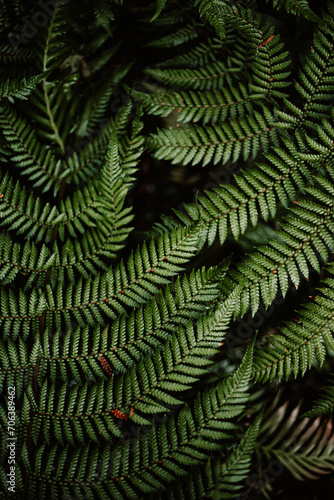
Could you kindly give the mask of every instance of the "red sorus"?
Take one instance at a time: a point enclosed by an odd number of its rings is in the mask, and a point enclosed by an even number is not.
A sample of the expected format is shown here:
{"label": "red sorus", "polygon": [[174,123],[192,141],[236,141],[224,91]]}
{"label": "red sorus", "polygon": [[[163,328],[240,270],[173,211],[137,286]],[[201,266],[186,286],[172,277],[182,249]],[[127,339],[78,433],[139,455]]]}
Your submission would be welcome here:
{"label": "red sorus", "polygon": [[4,196],[4,194],[0,194],[0,198],[1,200]]}
{"label": "red sorus", "polygon": [[107,298],[106,297],[105,302],[108,303],[109,299]]}
{"label": "red sorus", "polygon": [[274,269],[273,274],[277,274],[277,270],[275,270]]}
{"label": "red sorus", "polygon": [[271,82],[275,80],[274,79],[272,76],[270,79]]}
{"label": "red sorus", "polygon": [[152,269],[149,271],[152,273],[154,273],[154,270]]}
{"label": "red sorus", "polygon": [[118,409],[112,410],[111,411],[115,416],[117,418],[123,420],[128,420],[128,418],[132,416],[134,412],[134,408],[132,407],[131,407],[129,415],[124,412]]}
{"label": "red sorus", "polygon": [[165,258],[162,260],[167,261],[168,260],[167,257],[163,257]]}
{"label": "red sorus", "polygon": [[101,366],[106,373],[111,376],[113,372],[113,371],[112,367],[108,361],[104,356],[105,355],[99,355],[99,359],[98,357]]}
{"label": "red sorus", "polygon": [[308,297],[313,300],[315,300],[315,296],[309,295]]}
{"label": "red sorus", "polygon": [[128,415],[122,411],[118,409],[114,409],[116,410],[111,410],[111,411],[117,419],[126,420],[128,419]]}
{"label": "red sorus", "polygon": [[182,109],[178,108],[178,112],[181,112],[181,110]]}
{"label": "red sorus", "polygon": [[125,293],[123,289],[121,292],[123,295]]}
{"label": "red sorus", "polygon": [[266,45],[273,39],[275,35],[272,35],[269,37],[258,46],[257,48],[259,48]]}
{"label": "red sorus", "polygon": [[268,126],[266,129],[267,132],[270,130]]}
{"label": "red sorus", "polygon": [[298,205],[300,203],[296,200],[294,203]]}
{"label": "red sorus", "polygon": [[181,102],[184,102],[184,99],[182,97]]}

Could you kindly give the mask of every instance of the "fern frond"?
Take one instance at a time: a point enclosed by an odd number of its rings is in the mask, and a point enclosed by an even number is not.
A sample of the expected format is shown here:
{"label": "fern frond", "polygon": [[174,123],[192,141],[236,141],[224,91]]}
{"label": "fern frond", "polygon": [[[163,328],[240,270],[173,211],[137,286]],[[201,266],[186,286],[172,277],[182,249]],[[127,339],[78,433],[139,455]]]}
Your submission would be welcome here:
{"label": "fern frond", "polygon": [[252,456],[254,452],[256,444],[256,440],[258,435],[262,416],[260,414],[254,421],[247,430],[241,441],[228,457],[226,463],[224,463],[221,469],[220,480],[216,486],[215,491],[212,493],[211,498],[222,498],[230,499],[240,495],[240,490],[242,487],[242,481],[248,477],[252,466]]}
{"label": "fern frond", "polygon": [[304,414],[303,416],[307,418],[312,418],[319,417],[325,415],[332,415],[334,408],[334,388],[333,377],[330,377],[329,384],[321,388],[319,397],[313,404],[312,409]]}
{"label": "fern frond", "polygon": [[309,129],[313,129],[325,118],[331,116],[331,103],[333,90],[334,54],[334,36],[331,28],[334,18],[334,7],[329,3],[329,13],[324,13],[324,23],[318,23],[317,28],[312,45],[311,54],[307,59],[302,71],[299,74],[299,81],[295,83],[295,88],[303,100],[303,104],[300,108],[285,99],[285,104],[289,112],[280,112],[281,121],[280,126],[289,129],[295,130]]}
{"label": "fern frond", "polygon": [[[15,342],[9,337],[3,336],[3,340],[0,340],[0,357],[1,361],[0,384],[0,390],[3,390],[6,385],[11,386],[12,383],[15,386],[16,396],[21,399],[23,393],[27,386],[33,379],[33,374],[34,368],[38,362],[38,359],[42,351],[40,344],[38,341],[32,343],[31,350],[27,347],[26,340],[23,339],[27,337],[23,335],[23,336],[16,337]],[[6,432],[2,429],[3,435]]]}
{"label": "fern frond", "polygon": [[313,479],[318,479],[321,475],[331,473],[334,469],[334,441],[333,426],[331,421],[322,421],[318,419],[311,421],[307,417],[297,421],[298,416],[300,412],[300,402],[290,413],[288,410],[288,401],[279,407],[272,406],[264,417],[259,436],[258,443],[258,447],[263,450],[268,458],[274,457],[279,460],[282,464],[296,479],[301,481]]}
{"label": "fern frond", "polygon": [[316,22],[320,22],[319,18],[311,9],[307,0],[266,0],[267,4],[270,1],[277,10],[281,9],[285,9],[289,13],[304,17],[306,19]]}
{"label": "fern frond", "polygon": [[157,80],[170,87],[181,89],[206,90],[216,90],[221,89],[221,93],[225,91],[224,86],[227,75],[238,72],[242,68],[236,67],[228,67],[224,61],[217,61],[213,64],[207,64],[197,69],[184,69],[178,68],[174,69],[148,69],[144,72]]}
{"label": "fern frond", "polygon": [[153,22],[161,13],[166,3],[166,0],[157,0],[157,4],[156,11],[152,19]]}
{"label": "fern frond", "polygon": [[201,16],[209,22],[215,29],[220,38],[223,38],[225,34],[225,21],[224,16],[220,15],[222,10],[227,4],[224,0],[215,0],[211,1],[203,0],[195,0],[195,5],[198,9]]}
{"label": "fern frond", "polygon": [[142,145],[143,139],[140,134],[142,125],[135,119],[133,130],[129,135],[125,132],[130,119],[131,107],[131,101],[121,108],[114,119],[103,121],[97,132],[96,138],[92,134],[78,142],[76,149],[70,151],[66,160],[69,170],[67,177],[67,182],[72,181],[78,184],[92,177],[98,173],[101,164],[106,154],[113,129],[117,129],[117,134],[121,159],[122,163],[126,161],[128,155],[134,155],[136,151],[138,159],[142,151]]}
{"label": "fern frond", "polygon": [[78,444],[85,443],[88,439],[98,444],[102,439],[108,441],[112,440],[112,436],[119,437],[123,436],[112,413],[113,407],[113,402],[110,396],[110,382],[101,381],[93,386],[86,384],[79,386],[77,385],[69,389],[66,382],[59,386],[46,380],[40,389],[39,400],[35,401],[31,385],[27,390],[28,404],[32,411],[32,415],[34,430],[32,437],[35,444],[39,443],[42,439],[49,444],[51,440],[55,440],[63,445],[67,442],[74,446]]}
{"label": "fern frond", "polygon": [[[260,423],[261,418],[257,417],[246,432],[241,441],[227,456],[222,456],[218,458],[209,458],[206,464],[201,466],[192,467],[189,474],[178,481],[169,485],[169,496],[170,500],[186,500],[190,498],[211,498],[215,499],[240,497],[240,490],[243,486],[242,483],[244,479],[248,477],[252,463],[252,456],[254,452],[256,444],[256,438],[259,431]],[[163,493],[157,498],[163,500]]]}
{"label": "fern frond", "polygon": [[23,340],[26,340],[30,333],[31,329],[36,330],[36,326],[40,323],[38,322],[47,308],[47,303],[43,294],[35,288],[32,288],[28,298],[24,291],[20,289],[15,293],[12,289],[1,287],[0,290],[1,305],[0,320],[0,324],[2,328],[2,335],[5,340],[8,336],[14,340],[20,335],[22,335]]}
{"label": "fern frond", "polygon": [[152,240],[148,248],[145,242],[134,254],[132,253],[125,266],[122,260],[115,268],[111,268],[100,276],[88,279],[84,283],[82,277],[77,284],[71,283],[64,294],[61,282],[54,292],[51,287],[47,287],[47,294],[49,306],[47,320],[52,325],[54,321],[57,326],[61,326],[62,321],[70,325],[73,318],[81,325],[87,324],[103,323],[102,312],[110,318],[115,318],[120,313],[125,313],[125,306],[136,307],[143,303],[153,295],[159,292],[159,286],[169,283],[171,278],[182,270],[181,266],[196,254],[199,234],[198,229],[191,228],[185,229],[178,228],[170,234],[166,231],[156,242]]}
{"label": "fern frond", "polygon": [[[164,292],[146,302],[146,304],[133,311],[129,317],[125,315],[118,317],[109,328],[96,327],[93,331],[87,327],[70,330],[64,335],[61,329],[53,333],[52,348],[48,346],[49,331],[47,329],[43,341],[44,350],[41,354],[40,365],[41,381],[46,370],[51,380],[61,379],[66,380],[69,376],[78,382],[85,380],[97,380],[105,376],[99,365],[99,356],[103,355],[115,370],[121,373],[132,367],[141,357],[164,343],[181,326],[186,326],[189,319],[196,320],[207,312],[208,308],[213,306],[219,295],[216,282],[222,279],[226,272],[226,264],[211,269],[208,273],[204,268],[178,279],[173,286],[174,292],[169,285]],[[12,366],[12,370],[21,371],[21,365]]]}
{"label": "fern frond", "polygon": [[166,412],[166,406],[181,404],[178,395],[187,390],[205,373],[212,362],[209,358],[218,352],[218,348],[221,344],[233,313],[234,305],[237,297],[235,293],[218,308],[214,314],[200,318],[194,329],[190,320],[185,328],[179,328],[165,343],[162,349],[157,349],[152,353],[139,360],[138,364],[134,366],[116,381],[114,389],[114,396],[117,407],[134,407],[136,411],[149,415],[161,412]]}
{"label": "fern frond", "polygon": [[174,31],[172,35],[167,35],[163,37],[153,41],[146,44],[146,47],[149,47],[161,49],[167,48],[176,47],[185,43],[195,40],[200,36],[201,26],[198,24],[193,23]]}
{"label": "fern frond", "polygon": [[[221,246],[225,241],[230,230],[234,238],[238,239],[246,230],[250,223],[254,228],[258,224],[260,215],[265,221],[276,216],[278,203],[280,203],[285,207],[289,207],[289,200],[295,201],[298,190],[303,192],[307,183],[312,180],[312,170],[308,162],[304,160],[294,144],[289,141],[285,141],[286,148],[273,148],[272,152],[265,155],[266,163],[258,163],[255,169],[245,169],[241,175],[234,175],[235,185],[227,184],[207,191],[197,197],[196,203],[185,204],[184,208],[189,220],[195,222],[200,220],[204,222],[202,233],[203,243],[207,241],[211,246],[218,234]],[[175,213],[177,218],[184,222],[184,216],[177,209]],[[314,166],[319,168],[319,162]],[[326,159],[330,158],[329,151]]]}
{"label": "fern frond", "polygon": [[262,299],[266,306],[272,303],[279,289],[284,297],[289,287],[289,279],[296,287],[300,282],[301,276],[308,277],[310,265],[319,272],[320,268],[320,262],[326,262],[334,246],[333,205],[334,185],[319,175],[317,179],[318,187],[309,187],[305,190],[308,195],[308,199],[297,201],[298,206],[290,211],[296,216],[288,219],[288,223],[282,226],[282,231],[278,232],[279,240],[271,240],[268,245],[260,248],[242,263],[238,267],[237,271],[231,271],[231,283],[225,287],[229,290],[232,283],[240,285],[243,281],[244,287],[241,295],[240,308],[237,314],[244,314],[250,305],[253,316],[257,310]]}
{"label": "fern frond", "polygon": [[[269,346],[259,346],[255,354],[253,370],[253,375],[256,381],[263,381],[272,380],[277,377],[281,379],[288,378],[292,373],[296,378],[299,374],[303,375],[310,368],[316,359],[321,366],[324,362],[327,348],[334,349],[333,327],[334,329],[333,318],[334,282],[332,278],[324,280],[324,286],[319,289],[321,295],[317,295],[300,310],[296,312],[296,321],[291,321],[281,328],[279,333],[273,334],[268,340]],[[328,270],[332,274],[334,270],[331,265]]]}
{"label": "fern frond", "polygon": [[3,236],[0,240],[0,281],[2,285],[10,284],[19,273],[28,277],[26,288],[28,288],[39,274],[41,279],[45,278],[45,274],[54,262],[57,254],[50,253],[50,251],[44,244],[40,250],[32,243],[28,240],[22,247],[18,242],[13,242],[9,234]]}
{"label": "fern frond", "polygon": [[269,145],[269,140],[278,145],[278,136],[272,125],[273,118],[268,108],[264,107],[261,113],[254,111],[254,116],[246,116],[240,120],[232,120],[228,123],[224,123],[219,126],[212,127],[208,126],[202,127],[196,125],[177,129],[167,129],[159,130],[157,134],[152,134],[147,141],[148,148],[154,152],[154,156],[158,159],[171,160],[172,164],[180,163],[184,165],[200,163],[204,166],[211,162],[215,165],[220,162],[226,164],[230,159],[235,162],[241,155],[244,160],[256,157],[260,149],[267,152]]}
{"label": "fern frond", "polygon": [[[189,68],[188,75],[195,75],[195,80],[198,73],[196,69],[201,72],[201,68],[211,64],[215,61],[222,65],[222,61],[218,61],[217,53],[224,43],[221,40],[209,37],[209,39],[204,42],[199,43],[194,47],[187,51],[169,59],[162,61],[159,65],[160,68],[178,68],[181,73],[181,80],[183,75],[186,76],[187,72],[184,68]],[[158,71],[156,68],[151,71]],[[145,70],[149,72],[152,70]]]}
{"label": "fern frond", "polygon": [[[144,437],[136,437],[131,448],[126,444],[117,446],[105,445],[98,448],[84,446],[76,449],[77,463],[82,464],[79,473],[66,465],[69,461],[68,447],[61,448],[57,445],[48,452],[49,460],[43,460],[46,450],[45,443],[38,449],[32,466],[28,466],[31,479],[27,493],[42,494],[46,487],[55,495],[66,494],[78,494],[81,488],[91,493],[96,492],[116,498],[138,498],[138,491],[147,494],[162,486],[166,480],[170,481],[188,473],[190,467],[207,461],[207,450],[220,450],[222,440],[230,437],[235,426],[230,420],[242,412],[248,397],[247,390],[252,359],[252,350],[251,345],[245,355],[242,363],[236,372],[214,387],[200,394],[192,408],[186,406],[181,410],[177,422],[173,414],[167,421],[151,429]],[[48,470],[53,466],[56,455],[62,465],[51,475]],[[100,459],[101,463],[100,471],[96,477],[96,465]]]}
{"label": "fern frond", "polygon": [[15,98],[18,99],[26,100],[33,89],[35,89],[37,84],[41,81],[44,76],[43,74],[39,75],[35,75],[27,78],[23,78],[21,81],[13,80],[8,80],[1,82],[0,87],[0,99],[7,99],[13,103]]}
{"label": "fern frond", "polygon": [[41,144],[36,137],[35,131],[27,122],[24,118],[19,117],[12,107],[6,106],[1,109],[0,127],[9,147],[7,160],[13,161],[18,168],[22,169],[22,174],[28,176],[28,180],[34,183],[33,187],[41,187],[43,192],[48,191],[53,188],[54,195],[59,191],[61,180],[66,174],[67,168],[60,160],[55,157],[52,151]]}
{"label": "fern frond", "polygon": [[9,231],[16,231],[16,234],[23,234],[26,239],[35,237],[35,243],[44,239],[45,244],[50,241],[54,226],[64,218],[64,215],[59,213],[55,205],[52,209],[48,201],[42,209],[40,198],[36,198],[31,192],[29,196],[25,187],[21,188],[18,180],[14,185],[14,181],[7,172],[2,180],[0,187],[0,216],[2,226],[7,226]]}
{"label": "fern frond", "polygon": [[132,95],[145,105],[145,110],[150,114],[158,116],[166,117],[173,113],[177,113],[177,122],[181,122],[186,123],[190,122],[195,123],[201,120],[205,124],[223,122],[228,118],[234,119],[238,116],[243,117],[247,111],[251,115],[255,99],[249,96],[246,87],[240,83],[239,88],[226,87],[219,91],[194,92],[168,93],[162,93],[156,96],[137,92]]}

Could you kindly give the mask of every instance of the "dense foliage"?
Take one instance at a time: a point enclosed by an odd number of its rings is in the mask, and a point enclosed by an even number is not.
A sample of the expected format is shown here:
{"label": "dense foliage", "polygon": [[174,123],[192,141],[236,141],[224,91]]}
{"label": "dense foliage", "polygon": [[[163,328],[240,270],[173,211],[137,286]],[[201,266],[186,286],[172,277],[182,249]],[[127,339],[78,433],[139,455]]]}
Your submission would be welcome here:
{"label": "dense foliage", "polygon": [[[316,499],[314,483],[332,492],[334,464],[333,408],[334,288],[334,3],[310,6],[306,0],[165,0],[134,2],[130,0],[1,1],[0,165],[0,274],[1,446],[0,487],[2,498],[38,499],[237,498],[297,498],[303,480]],[[8,441],[15,435],[15,487],[10,489]],[[8,426],[9,410],[15,404],[15,427]]]}

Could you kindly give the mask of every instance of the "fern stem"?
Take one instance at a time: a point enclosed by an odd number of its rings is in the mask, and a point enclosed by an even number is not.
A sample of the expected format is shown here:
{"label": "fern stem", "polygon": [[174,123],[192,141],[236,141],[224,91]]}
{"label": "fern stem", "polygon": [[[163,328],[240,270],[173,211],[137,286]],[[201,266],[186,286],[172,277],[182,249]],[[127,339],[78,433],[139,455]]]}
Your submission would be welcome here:
{"label": "fern stem", "polygon": [[[51,107],[50,101],[47,88],[47,81],[45,77],[42,82],[43,88],[44,98],[46,107],[46,111],[49,118],[51,127],[54,132],[56,142],[57,142],[60,148],[61,153],[64,157],[65,153],[65,148],[64,143],[61,137],[56,123],[54,117]],[[43,55],[43,72],[47,72],[48,54],[50,41],[52,30],[57,9],[57,3],[56,3],[51,21],[49,25],[45,48]]]}

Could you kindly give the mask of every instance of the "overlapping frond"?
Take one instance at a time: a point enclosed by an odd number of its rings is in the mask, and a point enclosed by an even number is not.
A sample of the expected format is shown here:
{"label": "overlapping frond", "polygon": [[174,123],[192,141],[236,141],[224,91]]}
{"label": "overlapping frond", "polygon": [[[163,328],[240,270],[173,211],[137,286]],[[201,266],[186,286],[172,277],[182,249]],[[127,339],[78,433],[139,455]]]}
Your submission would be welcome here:
{"label": "overlapping frond", "polygon": [[273,124],[273,117],[269,109],[264,107],[261,113],[254,110],[254,116],[246,116],[240,120],[232,120],[227,123],[223,123],[214,127],[210,126],[201,127],[197,125],[178,128],[162,129],[148,138],[147,145],[157,159],[171,160],[172,164],[180,163],[184,165],[195,165],[200,163],[204,166],[211,162],[215,165],[220,162],[225,165],[230,159],[235,162],[241,157],[245,160],[256,157],[260,149],[264,151],[268,151],[270,141],[278,146],[278,137]]}
{"label": "overlapping frond", "polygon": [[[101,364],[102,357],[110,365],[112,370],[121,373],[135,365],[141,357],[164,343],[181,326],[185,327],[190,318],[193,322],[208,311],[213,305],[219,296],[218,282],[223,278],[226,272],[226,264],[206,271],[204,268],[176,280],[175,284],[169,286],[162,292],[131,313],[129,317],[125,315],[118,317],[109,328],[96,327],[93,329],[87,326],[81,328],[77,327],[74,331],[70,329],[65,333],[59,328],[50,335],[51,330],[45,329],[41,340],[37,339],[31,344],[31,349],[27,348],[23,338],[14,343],[8,338],[8,345],[0,345],[0,356],[2,352],[3,377],[14,377],[21,382],[32,372],[39,361],[39,379],[42,385],[46,372],[51,381],[61,380],[66,381],[69,377],[79,383],[86,381],[96,381],[107,376]],[[7,349],[11,355],[7,355]]]}
{"label": "overlapping frond", "polygon": [[241,441],[233,451],[221,468],[220,479],[212,496],[214,498],[216,497],[229,499],[239,496],[243,480],[247,478],[250,472],[252,463],[252,456],[255,450],[256,442],[260,427],[261,419],[259,415],[247,430]]}
{"label": "overlapping frond", "polygon": [[[319,161],[314,162],[314,166],[309,164],[291,141],[286,141],[285,148],[273,148],[271,152],[265,155],[266,162],[258,163],[256,169],[246,169],[239,175],[234,175],[235,185],[226,184],[207,191],[197,197],[196,203],[185,204],[184,208],[187,216],[179,211],[175,211],[177,218],[187,224],[191,221],[196,222],[200,220],[204,221],[202,232],[203,242],[214,243],[217,234],[222,245],[225,241],[230,230],[235,239],[245,232],[249,224],[256,228],[260,216],[265,221],[276,216],[279,203],[286,207],[296,200],[297,192],[305,189],[307,182],[311,182],[313,170],[319,168]],[[322,161],[329,160],[331,154],[329,150],[328,153],[322,157]]]}
{"label": "overlapping frond", "polygon": [[13,242],[9,234],[4,234],[0,240],[0,281],[2,285],[6,285],[12,282],[17,275],[21,274],[28,277],[26,289],[37,279],[41,283],[47,271],[55,261],[56,254],[50,252],[48,248],[43,244],[40,250],[32,243],[28,240],[22,247],[18,242]]}
{"label": "overlapping frond", "polygon": [[319,397],[317,399],[313,404],[312,409],[304,414],[303,416],[309,418],[313,418],[321,416],[332,415],[334,408],[334,389],[333,378],[331,377],[329,384],[322,387],[320,393]]}
{"label": "overlapping frond", "polygon": [[[7,497],[10,412],[15,387],[15,489],[21,498],[74,498],[90,500],[228,498],[239,497],[244,480],[256,474],[256,461],[277,460],[298,480],[313,479],[334,470],[332,421],[309,418],[333,412],[334,391],[330,380],[304,419],[296,420],[301,408],[275,402],[266,414],[256,416],[273,389],[267,382],[297,378],[309,373],[315,388],[331,368],[333,341],[334,267],[332,263],[334,250],[333,73],[333,2],[320,20],[306,0],[273,0],[261,6],[256,0],[236,2],[202,0],[135,2],[58,0],[37,6],[31,1],[0,1],[0,149],[1,153],[0,236],[0,391],[4,397],[0,407],[0,496]],[[286,324],[274,308],[277,298],[284,300]],[[248,398],[249,381],[261,389],[254,397]],[[256,342],[254,360],[252,332],[259,328],[261,340]],[[291,89],[290,72],[299,79]],[[308,33],[315,28],[313,43]]]}
{"label": "overlapping frond", "polygon": [[[203,124],[210,123],[214,124],[223,122],[228,118],[234,119],[238,116],[243,117],[246,112],[252,113],[252,107],[254,99],[248,95],[246,87],[240,83],[239,89],[226,86],[218,91],[195,92],[181,93],[163,93],[157,96],[137,93],[132,95],[145,104],[145,110],[150,114],[166,117],[172,113],[177,114],[177,122],[184,123],[201,121]],[[217,86],[221,87],[220,82]]]}
{"label": "overlapping frond", "polygon": [[122,261],[114,268],[110,268],[104,273],[93,278],[81,279],[76,283],[70,283],[64,292],[61,282],[54,291],[49,285],[46,290],[46,298],[48,305],[47,324],[61,326],[63,321],[69,326],[74,319],[78,324],[83,326],[87,323],[91,325],[104,323],[104,315],[110,318],[116,318],[119,313],[124,313],[126,307],[137,307],[155,294],[159,293],[159,287],[170,282],[171,277],[176,275],[184,268],[180,267],[192,258],[198,251],[199,228],[177,228],[170,234],[166,231],[157,241],[151,240],[148,246],[144,244],[131,254],[126,264]]}
{"label": "overlapping frond", "polygon": [[28,193],[25,187],[21,187],[19,181],[14,182],[13,178],[6,172],[2,180],[0,187],[0,209],[1,225],[6,227],[8,231],[14,231],[19,235],[23,234],[26,239],[34,237],[36,243],[42,240],[47,243],[51,240],[52,232],[55,225],[64,219],[64,214],[60,214],[55,206],[51,207],[49,201],[43,206],[40,198],[34,196],[33,192]]}
{"label": "overlapping frond", "polygon": [[277,458],[285,468],[297,479],[301,481],[313,479],[317,479],[323,475],[331,473],[334,469],[334,442],[333,425],[330,420],[322,421],[319,418],[311,420],[307,418],[298,419],[301,402],[290,411],[288,401],[278,406],[280,402],[276,399],[273,405],[269,408],[263,419],[259,435],[258,445],[259,449],[263,449],[267,459]]}
{"label": "overlapping frond", "polygon": [[[29,467],[30,481],[28,494],[43,495],[46,489],[54,496],[62,494],[73,495],[80,495],[80,491],[85,491],[91,494],[95,492],[104,498],[108,496],[115,498],[138,498],[138,492],[146,494],[163,487],[165,480],[170,481],[188,473],[191,466],[207,462],[207,450],[220,450],[222,440],[230,437],[235,426],[230,420],[242,412],[248,397],[247,393],[252,357],[252,348],[250,347],[245,355],[242,363],[238,370],[216,386],[200,394],[192,408],[187,405],[180,411],[177,421],[174,415],[156,427],[152,426],[149,432],[143,437],[139,434],[134,440],[131,447],[127,444],[115,446],[109,444],[98,447],[84,445],[76,450],[77,468],[68,466],[71,455],[69,447],[54,446],[49,452],[46,461],[46,445],[42,444],[36,451],[33,465]],[[56,459],[59,463],[53,476],[49,473]],[[96,476],[97,464],[100,460],[99,473]]]}
{"label": "overlapping frond", "polygon": [[55,195],[59,190],[62,178],[66,175],[66,166],[55,156],[51,150],[42,145],[36,136],[35,130],[30,126],[26,119],[18,116],[12,106],[3,106],[1,110],[0,124],[2,133],[6,141],[8,151],[6,160],[15,162],[15,165],[22,170],[22,174],[27,176],[28,180],[33,182],[33,187],[41,187],[43,191],[48,191],[52,188]]}
{"label": "overlapping frond", "polygon": [[146,415],[150,415],[165,411],[171,405],[177,405],[183,402],[176,397],[183,392],[189,390],[198,379],[206,373],[207,369],[213,362],[209,359],[218,352],[217,348],[221,345],[232,315],[236,298],[236,293],[212,314],[199,319],[194,328],[190,319],[185,328],[180,328],[166,341],[161,349],[157,349],[152,353],[139,360],[138,364],[134,366],[116,381],[114,391],[114,397],[117,407],[123,408],[127,406],[133,407]]}
{"label": "overlapping frond", "polygon": [[[296,377],[305,373],[313,364],[317,360],[321,367],[324,362],[328,348],[333,349],[334,345],[333,328],[334,330],[333,318],[334,282],[332,278],[327,278],[316,295],[311,297],[309,302],[305,304],[303,309],[297,311],[295,321],[291,321],[264,341],[265,345],[259,346],[255,354],[253,370],[253,375],[256,381],[263,381],[272,380],[277,377],[281,379],[287,378],[292,374]],[[328,268],[329,274],[333,274],[333,265]]]}
{"label": "overlapping frond", "polygon": [[331,104],[333,89],[333,75],[334,39],[331,27],[334,19],[334,9],[333,4],[329,4],[329,12],[324,14],[323,23],[318,23],[312,44],[311,53],[306,61],[302,71],[300,71],[298,80],[295,84],[295,88],[300,95],[303,103],[300,107],[293,104],[286,99],[285,102],[288,112],[280,112],[279,117],[282,119],[281,126],[286,128],[295,130],[309,129],[314,129],[321,121],[325,117],[330,117],[331,113]]}
{"label": "overlapping frond", "polygon": [[309,187],[305,190],[308,195],[307,199],[296,200],[298,205],[291,210],[294,217],[289,218],[286,224],[282,225],[282,230],[277,234],[278,238],[270,241],[266,246],[261,247],[238,266],[236,270],[231,272],[231,280],[229,286],[226,281],[226,288],[244,283],[241,295],[240,307],[236,313],[244,314],[250,306],[253,314],[257,311],[261,300],[268,307],[275,298],[279,289],[284,297],[291,282],[297,287],[303,277],[307,278],[311,267],[320,272],[320,263],[327,262],[328,258],[334,247],[333,204],[333,198],[334,188],[333,184],[322,177],[317,176],[317,187]]}

